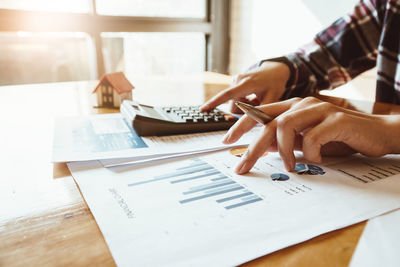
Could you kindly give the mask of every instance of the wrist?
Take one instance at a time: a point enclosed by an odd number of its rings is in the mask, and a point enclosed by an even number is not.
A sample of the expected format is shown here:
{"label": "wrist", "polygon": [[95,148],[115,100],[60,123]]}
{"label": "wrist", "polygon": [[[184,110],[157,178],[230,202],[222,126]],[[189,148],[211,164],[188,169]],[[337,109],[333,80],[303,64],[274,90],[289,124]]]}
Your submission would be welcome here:
{"label": "wrist", "polygon": [[384,130],[387,134],[387,141],[389,154],[400,154],[400,115],[386,115],[388,116],[384,116]]}
{"label": "wrist", "polygon": [[279,79],[284,82],[285,88],[288,88],[292,86],[294,82],[296,74],[296,70],[293,64],[288,58],[284,57],[276,57],[278,58],[274,58],[263,60],[259,63],[259,67],[266,65],[274,65],[277,70],[277,72],[279,75]]}

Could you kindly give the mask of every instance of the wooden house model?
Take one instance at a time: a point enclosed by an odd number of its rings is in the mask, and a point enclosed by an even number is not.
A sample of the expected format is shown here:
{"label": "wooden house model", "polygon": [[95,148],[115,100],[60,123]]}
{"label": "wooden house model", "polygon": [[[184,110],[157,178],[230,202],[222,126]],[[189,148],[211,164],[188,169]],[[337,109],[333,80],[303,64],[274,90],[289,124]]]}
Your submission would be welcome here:
{"label": "wooden house model", "polygon": [[122,72],[112,73],[103,75],[93,92],[97,94],[97,102],[99,107],[112,107],[119,108],[123,100],[132,100],[132,91],[134,87],[128,80]]}

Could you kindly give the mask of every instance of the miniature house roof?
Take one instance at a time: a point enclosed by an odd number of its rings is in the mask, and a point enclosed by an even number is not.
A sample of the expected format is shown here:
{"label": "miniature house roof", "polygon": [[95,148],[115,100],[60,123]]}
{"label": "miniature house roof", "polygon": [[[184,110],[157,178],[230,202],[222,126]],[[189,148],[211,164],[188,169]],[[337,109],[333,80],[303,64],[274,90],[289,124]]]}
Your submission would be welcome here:
{"label": "miniature house roof", "polygon": [[99,82],[99,83],[94,90],[93,92],[94,94],[101,85],[102,85],[105,80],[112,86],[114,90],[116,90],[118,94],[128,93],[134,89],[134,87],[129,81],[126,77],[123,72],[115,72],[117,73],[112,73],[103,75]]}

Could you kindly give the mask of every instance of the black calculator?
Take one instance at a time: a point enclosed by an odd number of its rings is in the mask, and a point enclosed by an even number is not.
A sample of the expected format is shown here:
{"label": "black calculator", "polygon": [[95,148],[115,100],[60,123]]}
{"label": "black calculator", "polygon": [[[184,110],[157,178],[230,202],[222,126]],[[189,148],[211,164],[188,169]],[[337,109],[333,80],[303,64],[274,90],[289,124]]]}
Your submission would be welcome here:
{"label": "black calculator", "polygon": [[181,106],[155,107],[138,103],[134,101],[124,100],[120,108],[122,116],[132,127],[139,136],[158,136],[180,134],[204,132],[229,129],[238,119],[234,116],[217,109],[204,113],[200,112],[200,106]]}

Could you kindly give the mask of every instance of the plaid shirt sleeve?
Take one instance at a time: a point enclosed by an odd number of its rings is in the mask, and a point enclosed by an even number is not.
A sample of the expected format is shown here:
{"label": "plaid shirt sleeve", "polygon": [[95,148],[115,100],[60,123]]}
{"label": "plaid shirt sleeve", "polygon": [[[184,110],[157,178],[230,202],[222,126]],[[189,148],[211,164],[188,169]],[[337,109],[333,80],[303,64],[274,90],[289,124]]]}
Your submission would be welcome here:
{"label": "plaid shirt sleeve", "polygon": [[374,0],[365,0],[356,5],[353,12],[339,19],[326,29],[316,35],[312,42],[302,47],[296,52],[285,56],[288,65],[291,70],[291,75],[283,99],[298,96],[303,96],[313,94],[322,89],[332,89],[345,83],[365,71],[372,68],[376,65],[378,47],[382,29],[386,1]]}

